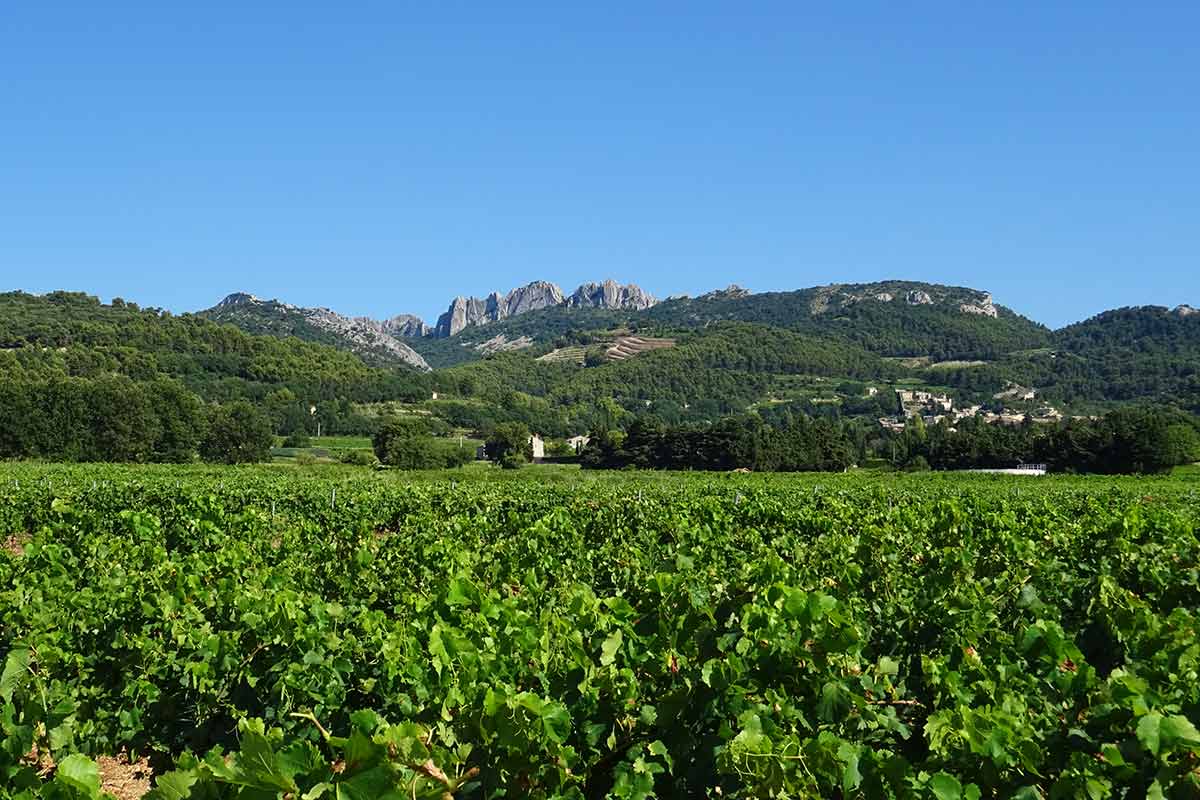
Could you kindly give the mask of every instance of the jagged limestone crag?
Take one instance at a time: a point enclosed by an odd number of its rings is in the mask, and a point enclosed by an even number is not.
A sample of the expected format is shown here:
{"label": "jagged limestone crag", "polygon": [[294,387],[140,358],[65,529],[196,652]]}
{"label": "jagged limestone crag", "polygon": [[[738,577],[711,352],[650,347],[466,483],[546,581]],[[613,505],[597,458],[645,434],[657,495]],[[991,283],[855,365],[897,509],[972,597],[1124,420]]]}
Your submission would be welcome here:
{"label": "jagged limestone crag", "polygon": [[390,335],[411,338],[429,335],[434,330],[420,318],[410,314],[400,314],[382,322],[383,327]]}
{"label": "jagged limestone crag", "polygon": [[655,299],[636,285],[632,284],[622,286],[611,280],[607,280],[601,283],[586,283],[577,288],[567,301],[569,307],[585,307],[627,310],[643,310],[655,305]]}
{"label": "jagged limestone crag", "polygon": [[657,300],[634,284],[621,285],[609,279],[601,283],[587,283],[580,286],[568,298],[556,284],[544,281],[537,281],[510,291],[504,295],[494,292],[483,299],[459,296],[452,301],[447,311],[441,315],[433,329],[433,335],[443,338],[453,336],[467,328],[487,324],[532,311],[554,307],[578,308],[583,307],[622,310],[642,310],[653,306]]}

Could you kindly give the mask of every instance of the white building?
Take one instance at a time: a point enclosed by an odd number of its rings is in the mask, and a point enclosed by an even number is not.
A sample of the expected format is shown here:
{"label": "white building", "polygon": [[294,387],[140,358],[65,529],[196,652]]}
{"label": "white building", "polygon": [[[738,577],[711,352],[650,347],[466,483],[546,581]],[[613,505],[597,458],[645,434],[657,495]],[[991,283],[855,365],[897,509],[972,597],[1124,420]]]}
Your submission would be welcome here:
{"label": "white building", "polygon": [[532,459],[535,461],[543,460],[545,454],[544,441],[539,434],[533,433],[528,441],[532,451]]}

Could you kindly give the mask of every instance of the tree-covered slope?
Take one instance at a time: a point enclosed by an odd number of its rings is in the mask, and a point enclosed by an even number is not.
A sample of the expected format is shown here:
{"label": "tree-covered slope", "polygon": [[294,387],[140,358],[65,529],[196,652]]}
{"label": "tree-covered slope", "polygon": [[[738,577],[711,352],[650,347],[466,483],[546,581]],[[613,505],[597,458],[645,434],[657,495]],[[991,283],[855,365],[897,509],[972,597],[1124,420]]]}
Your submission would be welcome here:
{"label": "tree-covered slope", "polygon": [[[451,397],[476,399],[490,406],[498,419],[531,421],[530,408],[552,421],[551,430],[585,431],[605,416],[650,413],[666,421],[714,419],[726,414],[741,412],[766,396],[779,375],[801,375],[881,381],[902,375],[901,367],[857,346],[762,325],[726,321],[686,336],[676,347],[649,352],[630,359],[584,368],[571,364],[538,361],[528,352],[506,353],[439,371],[434,376],[435,386]],[[484,413],[476,406],[459,412],[474,415]]]}
{"label": "tree-covered slope", "polygon": [[341,398],[365,401],[425,395],[428,379],[411,369],[380,369],[369,366],[358,357],[331,347],[299,340],[249,334],[232,325],[221,324],[193,315],[174,316],[160,309],[144,309],[116,298],[110,305],[82,293],[56,292],[41,296],[14,292],[0,294],[0,376],[7,380],[31,380],[50,377],[96,377],[115,374],[142,381],[164,376],[177,379],[206,400],[259,399],[282,387],[311,400]]}
{"label": "tree-covered slope", "polygon": [[1045,384],[1067,395],[1101,395],[1112,401],[1151,399],[1173,401],[1194,409],[1200,409],[1200,315],[1184,306],[1171,311],[1164,307],[1145,306],[1116,309],[1057,331],[1054,336],[1056,358],[1053,365],[1045,364]]}
{"label": "tree-covered slope", "polygon": [[987,291],[911,281],[885,281],[866,284],[836,284],[785,292],[751,293],[732,287],[693,298],[673,298],[642,310],[556,306],[530,311],[485,324],[472,325],[449,337],[395,335],[388,323],[346,318],[325,309],[305,309],[237,294],[202,315],[234,324],[250,332],[294,337],[330,345],[385,362],[401,359],[414,361],[405,351],[410,347],[435,369],[483,358],[488,340],[530,342],[535,348],[582,332],[627,328],[649,334],[675,334],[725,321],[749,322],[847,341],[882,355],[927,357],[936,360],[961,359],[996,359],[1008,353],[1049,345],[1050,330],[994,303]]}
{"label": "tree-covered slope", "polygon": [[326,345],[357,354],[372,364],[380,366],[407,366],[428,370],[428,365],[390,324],[367,319],[347,317],[326,308],[303,308],[273,300],[263,300],[247,294],[236,293],[226,297],[220,304],[197,314],[213,321],[233,324],[251,334],[293,338]]}
{"label": "tree-covered slope", "polygon": [[988,365],[938,371],[935,379],[956,388],[986,396],[1009,381],[1036,388],[1040,399],[1081,409],[1102,407],[1137,402],[1157,402],[1200,411],[1200,316],[1183,307],[1172,310],[1163,307],[1147,306],[1112,310],[1053,332],[1050,346],[1022,352],[1015,352]]}
{"label": "tree-covered slope", "polygon": [[1049,342],[1048,329],[992,302],[989,294],[978,290],[906,281],[888,281],[869,284],[838,284],[786,292],[748,294],[735,289],[711,293],[699,297],[668,300],[645,313],[647,319],[664,326],[697,327],[719,320],[737,320],[793,329],[815,335],[840,338],[885,356],[925,356],[937,360],[994,358],[1008,352],[1042,346]]}
{"label": "tree-covered slope", "polygon": [[416,339],[409,342],[434,367],[453,365],[481,357],[476,345],[499,335],[511,340],[526,337],[541,345],[583,331],[624,327],[653,335],[671,335],[728,321],[747,322],[845,341],[884,356],[927,357],[935,361],[957,359],[995,359],[1015,351],[1047,346],[1052,339],[1050,330],[992,302],[988,293],[973,289],[907,281],[888,281],[869,284],[838,284],[787,292],[749,293],[734,287],[693,298],[673,298],[641,311],[550,308],[468,330],[448,339]]}

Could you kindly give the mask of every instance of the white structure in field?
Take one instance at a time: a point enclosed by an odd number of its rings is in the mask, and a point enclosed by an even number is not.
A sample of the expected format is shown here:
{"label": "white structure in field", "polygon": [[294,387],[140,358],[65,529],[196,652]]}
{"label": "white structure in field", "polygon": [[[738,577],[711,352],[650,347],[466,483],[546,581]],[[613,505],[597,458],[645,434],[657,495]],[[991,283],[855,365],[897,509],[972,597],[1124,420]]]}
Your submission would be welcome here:
{"label": "white structure in field", "polygon": [[544,441],[538,433],[533,433],[529,440],[529,445],[532,452],[532,460],[539,461],[543,459],[545,454]]}
{"label": "white structure in field", "polygon": [[976,469],[966,470],[967,472],[1015,475],[1040,476],[1047,474],[1047,464],[1023,464],[1013,468]]}

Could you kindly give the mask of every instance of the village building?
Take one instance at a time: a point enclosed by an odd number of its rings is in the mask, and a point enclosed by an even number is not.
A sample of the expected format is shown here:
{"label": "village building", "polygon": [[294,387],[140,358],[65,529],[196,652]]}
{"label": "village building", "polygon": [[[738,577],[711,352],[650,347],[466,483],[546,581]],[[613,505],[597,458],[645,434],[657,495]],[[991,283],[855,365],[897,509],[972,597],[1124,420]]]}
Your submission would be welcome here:
{"label": "village building", "polygon": [[946,395],[916,390],[901,390],[896,390],[899,413],[907,417],[920,416],[942,412],[948,413],[953,410],[953,399]]}
{"label": "village building", "polygon": [[[531,453],[532,459],[535,462],[543,460],[545,456],[545,444],[543,439],[540,434],[533,433],[529,438],[527,442]],[[476,450],[476,460],[488,460],[486,449],[486,445],[480,445]]]}

